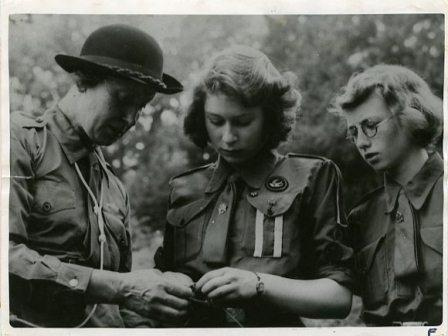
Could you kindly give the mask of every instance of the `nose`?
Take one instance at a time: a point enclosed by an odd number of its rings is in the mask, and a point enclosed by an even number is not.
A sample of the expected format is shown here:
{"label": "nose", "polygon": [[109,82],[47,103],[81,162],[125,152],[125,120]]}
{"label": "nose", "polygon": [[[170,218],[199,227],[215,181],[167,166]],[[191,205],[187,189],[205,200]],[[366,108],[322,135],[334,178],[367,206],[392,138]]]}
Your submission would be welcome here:
{"label": "nose", "polygon": [[138,118],[139,114],[139,110],[135,109],[128,109],[124,115],[122,119],[126,124],[128,128],[134,126]]}
{"label": "nose", "polygon": [[367,149],[371,144],[371,139],[366,136],[362,130],[359,130],[358,133],[356,140],[356,147],[357,145],[358,149],[363,150]]}
{"label": "nose", "polygon": [[230,145],[236,142],[238,138],[233,128],[230,124],[226,124],[224,127],[223,131],[222,140],[226,145]]}

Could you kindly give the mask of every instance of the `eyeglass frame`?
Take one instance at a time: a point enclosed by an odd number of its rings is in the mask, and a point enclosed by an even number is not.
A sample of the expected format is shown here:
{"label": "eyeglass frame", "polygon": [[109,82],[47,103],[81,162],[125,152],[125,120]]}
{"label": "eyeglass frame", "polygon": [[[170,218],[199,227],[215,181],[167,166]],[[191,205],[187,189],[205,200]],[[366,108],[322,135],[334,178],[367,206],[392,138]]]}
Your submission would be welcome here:
{"label": "eyeglass frame", "polygon": [[[360,126],[363,133],[367,138],[373,138],[377,135],[378,129],[378,128],[381,124],[386,122],[395,117],[395,115],[392,115],[387,118],[375,123],[372,129],[375,132],[371,135],[368,135],[365,129],[368,126],[363,122],[368,122],[371,120],[366,120],[362,121],[359,125]],[[358,137],[359,132],[358,127],[357,125],[351,125],[347,130],[346,139],[355,144]],[[350,132],[349,130],[353,128],[351,127],[355,127],[356,131],[356,135],[349,134]]]}

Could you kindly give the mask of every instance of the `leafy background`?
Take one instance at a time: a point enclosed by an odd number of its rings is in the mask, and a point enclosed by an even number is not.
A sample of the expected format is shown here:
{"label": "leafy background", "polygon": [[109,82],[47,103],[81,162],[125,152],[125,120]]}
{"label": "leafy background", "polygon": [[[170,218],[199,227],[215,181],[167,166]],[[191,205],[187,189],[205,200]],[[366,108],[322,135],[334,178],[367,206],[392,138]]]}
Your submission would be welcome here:
{"label": "leafy background", "polygon": [[[195,147],[183,136],[182,127],[185,110],[191,98],[191,90],[205,61],[214,53],[234,44],[245,44],[260,49],[268,55],[279,70],[293,72],[297,77],[297,86],[303,97],[302,108],[289,141],[281,146],[281,152],[291,151],[325,156],[335,161],[341,169],[344,179],[344,194],[346,210],[350,209],[362,194],[382,182],[361,159],[353,146],[346,142],[344,123],[338,117],[327,112],[331,100],[354,72],[379,63],[401,64],[415,70],[428,82],[438,96],[442,97],[443,89],[444,17],[440,14],[417,14],[413,15],[358,15],[210,16],[88,15],[10,15],[9,37],[10,112],[19,110],[38,115],[58,101],[67,92],[72,80],[54,61],[54,55],[61,53],[77,55],[86,37],[100,26],[113,23],[125,23],[134,25],[148,32],[158,40],[164,50],[166,71],[182,81],[186,89],[183,93],[172,96],[159,95],[147,106],[137,124],[120,141],[105,149],[110,161],[125,184],[131,197],[134,269],[152,267],[154,251],[162,242],[169,178],[189,168],[215,160],[215,154],[209,149],[202,151]],[[304,320],[308,326],[360,325],[360,300],[355,296],[351,314],[344,320]]]}

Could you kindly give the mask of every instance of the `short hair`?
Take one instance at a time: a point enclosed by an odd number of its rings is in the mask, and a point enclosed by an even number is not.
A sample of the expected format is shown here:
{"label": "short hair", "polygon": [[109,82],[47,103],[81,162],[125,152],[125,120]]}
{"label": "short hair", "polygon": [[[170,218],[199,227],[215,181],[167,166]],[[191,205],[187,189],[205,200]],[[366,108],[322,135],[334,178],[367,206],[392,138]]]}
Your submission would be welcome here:
{"label": "short hair", "polygon": [[264,114],[264,130],[267,137],[266,148],[271,149],[277,147],[281,141],[285,141],[295,121],[301,98],[300,93],[292,87],[295,76],[289,72],[282,75],[273,65],[266,55],[260,51],[246,46],[234,46],[223,51],[215,56],[207,66],[199,82],[193,89],[193,98],[186,115],[184,123],[185,134],[200,148],[205,148],[209,140],[205,124],[204,107],[207,93],[211,94],[220,93],[236,100],[246,107],[253,107],[260,106]]}
{"label": "short hair", "polygon": [[421,77],[411,70],[402,66],[381,64],[370,68],[362,72],[353,74],[341,94],[335,98],[330,110],[340,114],[349,113],[364,102],[375,92],[382,96],[391,113],[396,116],[400,125],[408,132],[413,143],[424,148],[430,147],[438,141],[442,133],[442,100],[434,95],[428,85]]}

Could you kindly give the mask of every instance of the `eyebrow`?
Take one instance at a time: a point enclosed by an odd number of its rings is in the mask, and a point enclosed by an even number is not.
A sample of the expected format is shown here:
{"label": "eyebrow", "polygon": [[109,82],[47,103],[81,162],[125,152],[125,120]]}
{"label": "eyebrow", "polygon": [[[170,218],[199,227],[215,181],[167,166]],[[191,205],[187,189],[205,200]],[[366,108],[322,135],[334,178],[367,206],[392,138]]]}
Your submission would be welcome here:
{"label": "eyebrow", "polygon": [[[250,113],[243,113],[243,114],[236,116],[235,116],[230,119],[236,119],[244,117],[252,117],[252,114]],[[224,118],[219,114],[211,111],[205,110],[204,109],[205,114],[207,114],[209,115]]]}

